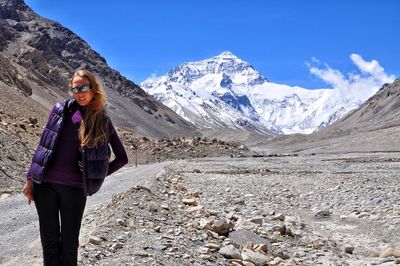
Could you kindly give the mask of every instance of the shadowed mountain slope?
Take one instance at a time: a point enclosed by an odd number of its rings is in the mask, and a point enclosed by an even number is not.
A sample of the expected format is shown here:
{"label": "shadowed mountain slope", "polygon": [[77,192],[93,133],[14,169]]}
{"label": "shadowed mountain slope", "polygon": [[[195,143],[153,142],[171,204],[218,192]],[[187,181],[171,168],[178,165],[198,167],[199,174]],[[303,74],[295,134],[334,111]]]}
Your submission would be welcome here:
{"label": "shadowed mountain slope", "polygon": [[[130,129],[139,134],[155,137],[167,137],[191,135],[195,134],[195,128],[177,115],[171,110],[146,93],[138,86],[108,66],[105,59],[91,48],[85,41],[68,29],[56,22],[42,18],[31,10],[22,0],[0,0],[0,54],[4,56],[2,64],[6,58],[13,63],[18,71],[9,73],[9,78],[15,86],[24,90],[25,94],[33,98],[48,109],[58,100],[67,97],[68,79],[77,68],[85,68],[95,72],[101,79],[109,98],[109,111],[116,124],[126,129]],[[21,84],[19,80],[26,80]]]}

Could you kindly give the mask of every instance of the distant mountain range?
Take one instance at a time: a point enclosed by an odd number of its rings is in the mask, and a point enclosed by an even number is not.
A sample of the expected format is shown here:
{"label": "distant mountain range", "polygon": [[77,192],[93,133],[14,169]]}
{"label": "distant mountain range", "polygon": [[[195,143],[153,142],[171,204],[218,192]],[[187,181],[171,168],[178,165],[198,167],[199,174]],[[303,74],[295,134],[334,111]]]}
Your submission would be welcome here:
{"label": "distant mountain range", "polygon": [[374,153],[379,152],[400,152],[400,143],[399,139],[400,131],[400,78],[390,84],[386,84],[380,88],[378,92],[366,101],[358,108],[351,111],[335,123],[310,135],[302,135],[298,134],[290,135],[280,135],[268,140],[260,140],[254,141],[254,138],[249,138],[243,141],[258,150],[283,153],[288,152],[317,153],[348,153],[353,152],[363,153],[370,152]]}
{"label": "distant mountain range", "polygon": [[151,77],[139,84],[142,88],[182,117],[196,126],[203,129],[235,129],[265,133],[309,133],[324,128],[338,120],[351,110],[358,108],[364,101],[352,95],[343,95],[343,93],[333,89],[324,89],[312,90],[280,84],[270,82],[251,65],[226,50],[220,55],[200,61],[185,63],[173,69],[161,77]]}

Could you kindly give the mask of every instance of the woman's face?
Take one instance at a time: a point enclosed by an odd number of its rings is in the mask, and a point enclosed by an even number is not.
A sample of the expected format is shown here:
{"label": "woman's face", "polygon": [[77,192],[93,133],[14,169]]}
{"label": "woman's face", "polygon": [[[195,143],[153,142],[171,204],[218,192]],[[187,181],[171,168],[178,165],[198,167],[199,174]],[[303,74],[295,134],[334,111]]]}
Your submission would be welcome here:
{"label": "woman's face", "polygon": [[[90,103],[94,96],[93,88],[88,91],[86,92],[81,92],[81,91],[77,93],[73,93],[73,96],[78,103],[78,104],[82,106],[86,106]],[[90,80],[85,77],[75,76],[72,81],[72,87],[75,88],[79,88],[86,85],[90,85]]]}

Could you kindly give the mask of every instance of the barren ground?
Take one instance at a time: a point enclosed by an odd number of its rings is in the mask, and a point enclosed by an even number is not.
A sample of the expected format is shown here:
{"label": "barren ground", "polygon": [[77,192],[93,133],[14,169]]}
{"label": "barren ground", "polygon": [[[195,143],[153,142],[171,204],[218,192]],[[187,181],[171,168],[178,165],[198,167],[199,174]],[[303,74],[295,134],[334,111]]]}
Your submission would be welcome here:
{"label": "barren ground", "polygon": [[[179,161],[168,167],[166,173],[150,182],[147,188],[136,188],[114,197],[112,201],[88,213],[84,222],[84,228],[91,228],[80,250],[82,265],[265,265],[373,265],[392,265],[399,262],[400,252],[400,200],[399,177],[400,159],[397,153],[332,155],[249,158],[208,158]],[[260,251],[260,244],[253,234],[272,244],[272,250]],[[231,233],[222,233],[216,224],[224,220],[228,222]],[[241,254],[235,259],[230,259],[226,252],[228,246],[233,253]],[[234,231],[249,243],[238,244]],[[89,244],[89,235],[100,241]],[[185,203],[181,199],[193,200]]]}

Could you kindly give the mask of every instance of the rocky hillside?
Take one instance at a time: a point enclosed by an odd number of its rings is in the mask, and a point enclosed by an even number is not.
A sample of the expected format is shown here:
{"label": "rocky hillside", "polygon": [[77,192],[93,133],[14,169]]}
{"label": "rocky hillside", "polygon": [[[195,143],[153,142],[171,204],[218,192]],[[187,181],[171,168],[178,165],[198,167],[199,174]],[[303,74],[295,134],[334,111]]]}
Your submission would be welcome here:
{"label": "rocky hillside", "polygon": [[309,135],[302,135],[280,136],[275,138],[270,141],[263,141],[251,144],[257,146],[261,152],[262,148],[266,152],[278,151],[283,152],[287,151],[306,152],[322,152],[326,153],[339,152],[378,152],[383,151],[396,152],[400,151],[400,143],[399,139],[400,127],[400,79],[396,79],[393,83],[384,85],[378,92],[359,107],[332,125],[313,134]]}
{"label": "rocky hillside", "polygon": [[106,60],[89,46],[85,41],[68,29],[56,22],[45,19],[36,14],[21,0],[0,0],[0,32],[2,37],[0,41],[0,54],[4,56],[0,63],[7,64],[5,58],[15,64],[18,68],[18,72],[9,72],[7,84],[16,86],[48,109],[56,100],[67,97],[68,79],[77,68],[85,68],[94,72],[101,78],[110,99],[110,112],[119,126],[133,130],[139,134],[156,137],[163,137],[193,135],[194,127],[182,119],[169,109],[144,92],[141,88],[108,66]]}

